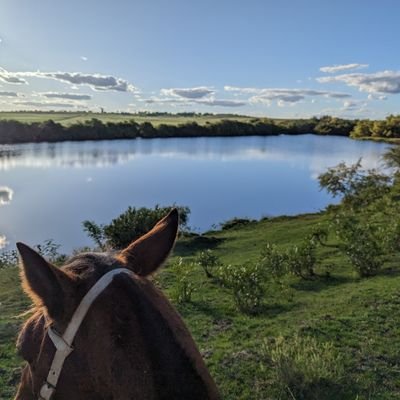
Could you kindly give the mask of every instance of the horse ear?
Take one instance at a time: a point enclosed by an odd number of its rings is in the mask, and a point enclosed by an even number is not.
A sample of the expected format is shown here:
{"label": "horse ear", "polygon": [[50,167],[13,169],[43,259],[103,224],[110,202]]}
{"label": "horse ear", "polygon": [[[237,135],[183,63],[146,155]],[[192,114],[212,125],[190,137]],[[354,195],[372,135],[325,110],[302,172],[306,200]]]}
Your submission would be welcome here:
{"label": "horse ear", "polygon": [[174,245],[178,231],[179,217],[177,209],[173,209],[167,216],[162,219],[154,226],[152,230],[132,243],[118,255],[118,259],[124,263],[130,270],[141,276],[146,276],[152,273],[165,262]]}
{"label": "horse ear", "polygon": [[56,319],[62,316],[64,309],[65,290],[68,286],[72,286],[72,281],[66,273],[49,263],[40,255],[35,251],[23,243],[17,243],[17,247],[21,257],[22,262],[21,275],[23,289],[37,306],[45,305],[50,316]]}

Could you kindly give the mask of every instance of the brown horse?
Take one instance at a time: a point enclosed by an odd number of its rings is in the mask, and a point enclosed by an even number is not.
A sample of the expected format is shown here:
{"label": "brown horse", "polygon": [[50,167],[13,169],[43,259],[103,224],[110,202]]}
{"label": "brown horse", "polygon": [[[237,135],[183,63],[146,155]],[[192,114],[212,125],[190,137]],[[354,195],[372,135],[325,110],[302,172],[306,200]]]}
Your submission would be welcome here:
{"label": "brown horse", "polygon": [[[48,381],[56,351],[51,332],[58,332],[57,337],[62,336],[81,302],[90,289],[106,274],[113,275],[108,286],[94,300],[77,331],[72,343],[73,351],[65,358],[54,393],[50,397],[55,400],[119,400],[176,399],[195,400],[220,398],[216,387],[190,334],[175,309],[147,277],[151,274],[166,260],[175,242],[178,226],[178,213],[174,209],[150,231],[116,255],[93,253],[82,254],[73,258],[63,268],[55,268],[27,245],[17,244],[22,260],[22,277],[24,289],[35,303],[35,312],[21,330],[17,345],[20,353],[27,362],[15,400],[40,400],[44,382]],[[129,269],[131,273],[117,273],[116,269]]]}

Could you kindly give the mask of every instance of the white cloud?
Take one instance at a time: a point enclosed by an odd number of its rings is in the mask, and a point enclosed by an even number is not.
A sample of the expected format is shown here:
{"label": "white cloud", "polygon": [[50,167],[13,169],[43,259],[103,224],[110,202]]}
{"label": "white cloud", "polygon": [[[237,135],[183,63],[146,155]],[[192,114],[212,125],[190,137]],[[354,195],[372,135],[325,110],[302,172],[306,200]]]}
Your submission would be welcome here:
{"label": "white cloud", "polygon": [[243,101],[232,100],[224,99],[208,99],[206,100],[201,100],[195,101],[195,103],[200,104],[212,106],[231,107],[240,107],[246,105],[247,103]]}
{"label": "white cloud", "polygon": [[111,76],[107,76],[98,74],[87,74],[79,73],[59,72],[43,73],[39,72],[37,73],[33,73],[32,77],[33,76],[52,79],[67,82],[74,85],[86,85],[97,91],[109,91],[132,92],[136,91],[135,87],[130,84],[125,80]]}
{"label": "white cloud", "polygon": [[18,93],[14,92],[6,91],[0,91],[0,97],[18,97]]}
{"label": "white cloud", "polygon": [[242,94],[250,94],[254,95],[249,100],[249,102],[254,104],[259,103],[271,105],[272,101],[277,101],[278,106],[282,107],[289,104],[294,104],[306,99],[308,97],[315,97],[320,96],[338,99],[349,98],[352,96],[345,93],[324,91],[309,89],[298,89],[276,88],[255,88],[249,87],[245,88],[229,86],[225,86],[224,89],[229,92],[234,92]]}
{"label": "white cloud", "polygon": [[24,79],[18,77],[15,73],[11,73],[0,67],[0,81],[11,84],[27,84],[27,81]]}
{"label": "white cloud", "polygon": [[346,84],[347,86],[356,87],[361,91],[371,93],[395,94],[400,93],[400,71],[382,71],[380,72],[372,73],[368,74],[364,73],[357,73],[345,74],[334,76],[317,78],[317,82],[323,83],[342,82]]}
{"label": "white cloud", "polygon": [[215,92],[214,90],[208,87],[195,87],[191,88],[177,88],[161,89],[161,94],[165,96],[171,96],[180,97],[188,99],[197,99],[205,97],[214,94]]}
{"label": "white cloud", "polygon": [[367,97],[369,101],[370,100],[387,100],[387,96],[383,95],[379,95],[370,93]]}
{"label": "white cloud", "polygon": [[193,101],[185,100],[186,99],[173,98],[161,97],[163,98],[157,97],[150,97],[152,98],[144,99],[138,99],[138,101],[144,102],[148,104],[170,104],[168,103],[175,104],[180,104],[189,105],[193,103]]}
{"label": "white cloud", "polygon": [[81,56],[80,58],[82,61],[86,61],[89,59],[85,56]]}
{"label": "white cloud", "polygon": [[1,187],[0,188],[0,206],[3,205],[9,204],[12,200],[14,191],[10,188],[5,186]]}
{"label": "white cloud", "polygon": [[167,104],[185,106],[192,106],[197,104],[210,106],[231,107],[238,107],[246,105],[247,103],[243,101],[224,99],[207,98],[205,99],[188,99],[182,98],[152,97],[148,99],[140,100],[148,104]]}
{"label": "white cloud", "polygon": [[93,96],[84,94],[66,93],[62,93],[50,92],[48,93],[40,93],[41,96],[48,98],[68,99],[69,100],[91,100]]}
{"label": "white cloud", "polygon": [[110,91],[131,92],[135,92],[138,90],[126,80],[109,75],[93,74],[86,74],[78,72],[43,72],[39,71],[29,72],[10,72],[0,67],[0,80],[1,80],[7,83],[22,84],[27,84],[26,78],[38,78],[51,79],[68,83],[75,86],[80,85],[86,85],[97,91]]}
{"label": "white cloud", "polygon": [[347,100],[343,102],[343,110],[364,110],[368,103],[366,102],[368,101],[359,100]]}
{"label": "white cloud", "polygon": [[75,108],[73,107],[85,108],[87,108],[83,106],[75,103],[52,102],[48,102],[44,101],[45,102],[35,101],[20,101],[12,103],[15,104],[13,105],[28,107],[47,108],[51,107],[52,108]]}
{"label": "white cloud", "polygon": [[370,66],[367,64],[352,63],[350,64],[345,64],[329,66],[321,67],[320,70],[321,72],[330,73],[335,73],[349,70],[367,68]]}

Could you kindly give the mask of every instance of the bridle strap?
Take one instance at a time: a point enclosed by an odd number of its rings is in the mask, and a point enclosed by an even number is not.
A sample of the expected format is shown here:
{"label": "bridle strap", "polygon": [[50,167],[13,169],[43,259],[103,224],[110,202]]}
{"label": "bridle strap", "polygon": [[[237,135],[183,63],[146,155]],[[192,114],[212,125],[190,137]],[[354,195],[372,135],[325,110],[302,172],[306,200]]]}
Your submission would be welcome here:
{"label": "bridle strap", "polygon": [[115,275],[122,273],[133,275],[133,272],[125,268],[119,268],[110,271],[102,276],[91,288],[83,298],[74,313],[63,335],[62,336],[49,326],[48,330],[48,334],[56,348],[56,352],[53,359],[46,381],[40,389],[39,400],[50,400],[54,393],[63,367],[64,361],[73,350],[72,343],[79,328],[89,309],[95,300],[99,295],[112,281]]}

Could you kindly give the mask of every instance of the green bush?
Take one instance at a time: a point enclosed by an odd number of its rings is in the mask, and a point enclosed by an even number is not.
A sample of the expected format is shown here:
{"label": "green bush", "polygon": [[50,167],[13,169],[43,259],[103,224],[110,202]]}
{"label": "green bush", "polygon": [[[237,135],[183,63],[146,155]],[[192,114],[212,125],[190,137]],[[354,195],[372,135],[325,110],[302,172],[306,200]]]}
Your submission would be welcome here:
{"label": "green bush", "polygon": [[[161,207],[157,205],[153,208],[148,208],[144,207],[140,208],[130,207],[123,213],[106,225],[99,225],[92,221],[84,221],[83,226],[85,231],[92,240],[101,248],[110,247],[116,249],[121,249],[126,247],[132,242],[152,229],[155,224],[167,214],[174,207]],[[176,207],[179,212],[179,224],[181,229],[186,229],[190,211],[189,207]]]}
{"label": "green bush", "polygon": [[221,230],[228,230],[232,229],[241,228],[252,223],[256,223],[256,220],[252,220],[247,218],[234,218],[229,220],[228,220],[220,224],[221,228]]}
{"label": "green bush", "polygon": [[272,278],[276,281],[282,283],[282,279],[285,275],[292,274],[303,279],[309,279],[316,276],[315,268],[317,260],[316,253],[316,244],[317,242],[311,234],[299,245],[295,245],[285,250],[280,250],[275,246],[268,243],[261,253],[260,264],[265,273],[267,278]]}
{"label": "green bush", "polygon": [[288,249],[286,254],[287,270],[294,275],[299,277],[303,279],[310,279],[316,277],[315,268],[317,259],[316,256],[316,246],[314,241],[310,238],[307,238],[299,245],[294,246]]}
{"label": "green bush", "polygon": [[222,284],[232,290],[232,293],[234,301],[239,310],[245,313],[251,314],[255,314],[260,311],[265,295],[264,282],[264,278],[260,264],[253,264],[250,263],[242,265],[225,265],[220,267],[218,277]]}
{"label": "green bush", "polygon": [[262,353],[266,360],[269,368],[271,363],[275,376],[275,381],[279,391],[286,394],[288,399],[328,399],[330,393],[332,384],[336,384],[344,375],[344,363],[342,358],[334,347],[332,343],[328,342],[321,343],[312,337],[295,335],[291,338],[278,337],[272,342],[265,341],[262,348]]}
{"label": "green bush", "polygon": [[261,252],[260,263],[259,261],[260,266],[263,270],[267,279],[271,278],[278,281],[284,276],[288,273],[287,262],[287,256],[285,252],[280,250],[273,244],[268,243],[265,247]]}
{"label": "green bush", "polygon": [[385,259],[385,229],[369,222],[368,220],[347,214],[341,214],[336,217],[335,223],[336,227],[336,233],[341,242],[340,248],[348,257],[353,267],[360,277],[365,277],[372,276],[378,273],[383,266]]}
{"label": "green bush", "polygon": [[190,276],[193,272],[194,268],[193,264],[185,264],[182,258],[179,258],[179,260],[171,266],[171,269],[176,276],[175,283],[171,291],[171,297],[175,302],[180,304],[192,301],[192,294],[196,291],[195,287],[193,283],[190,279]]}
{"label": "green bush", "polygon": [[214,277],[216,268],[222,265],[222,264],[218,257],[214,254],[212,250],[208,249],[200,253],[199,254],[196,258],[196,262],[204,271],[207,277],[208,278],[212,278]]}

